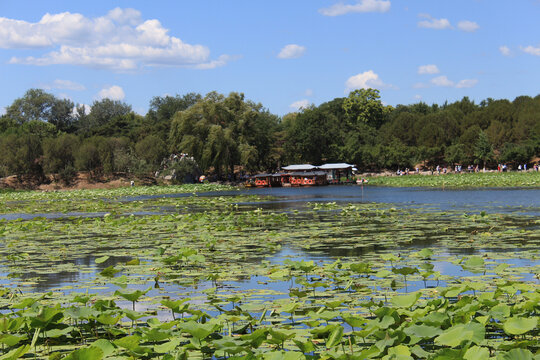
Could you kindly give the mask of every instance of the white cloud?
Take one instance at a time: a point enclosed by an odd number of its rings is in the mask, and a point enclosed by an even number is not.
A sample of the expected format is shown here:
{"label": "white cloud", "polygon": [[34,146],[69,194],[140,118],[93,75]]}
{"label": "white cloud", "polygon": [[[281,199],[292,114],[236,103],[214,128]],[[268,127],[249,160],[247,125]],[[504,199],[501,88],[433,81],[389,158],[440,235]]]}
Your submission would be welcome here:
{"label": "white cloud", "polygon": [[478,83],[478,79],[463,79],[456,83],[448,78],[447,76],[441,75],[430,80],[429,84],[420,83],[413,86],[416,88],[424,88],[429,87],[429,85],[433,86],[442,87],[463,88],[472,88]]}
{"label": "white cloud", "polygon": [[239,56],[220,55],[217,60],[213,60],[209,62],[198,64],[193,66],[193,68],[201,70],[213,69],[219,67],[226,65],[227,62],[240,58]]}
{"label": "white cloud", "polygon": [[430,82],[434,85],[436,86],[447,87],[452,87],[455,85],[454,82],[448,79],[447,76],[444,75],[433,78]]}
{"label": "white cloud", "polygon": [[82,91],[86,89],[84,85],[68,80],[55,79],[52,83],[44,85],[43,88],[47,90],[50,89],[58,89],[67,90],[78,91]]}
{"label": "white cloud", "polygon": [[166,66],[212,68],[223,65],[232,58],[222,55],[216,60],[210,59],[210,51],[206,46],[189,44],[174,36],[169,35],[169,31],[156,19],[142,20],[140,12],[134,9],[125,9],[115,8],[103,17],[87,18],[81,14],[65,12],[58,14],[45,14],[39,22],[35,23],[0,17],[0,48],[47,48],[51,50],[37,57],[11,58],[10,63],[41,65],[66,64],[118,70],[130,70],[150,66]]}
{"label": "white cloud", "polygon": [[115,85],[108,88],[106,88],[102,89],[98,94],[98,99],[103,99],[107,98],[113,100],[122,100],[125,98],[125,94],[123,90],[120,86]]}
{"label": "white cloud", "polygon": [[134,26],[142,22],[141,13],[137,10],[129,8],[123,9],[118,7],[108,12],[108,17],[120,24],[126,24]]}
{"label": "white cloud", "polygon": [[531,55],[540,56],[540,47],[528,46],[526,47],[521,47],[521,49],[522,51]]}
{"label": "white cloud", "polygon": [[83,106],[84,108],[84,112],[86,115],[90,114],[91,110],[91,106],[87,104],[81,104],[78,106]]}
{"label": "white cloud", "polygon": [[476,79],[463,79],[458,82],[455,87],[458,88],[471,88],[475,86],[478,82],[478,80]]}
{"label": "white cloud", "polygon": [[422,100],[422,96],[418,94],[417,93],[414,97],[415,100]]}
{"label": "white cloud", "polygon": [[299,110],[303,108],[307,108],[310,104],[310,103],[307,99],[303,99],[292,103],[289,107],[295,110]]}
{"label": "white cloud", "polygon": [[418,74],[437,74],[440,72],[437,66],[433,64],[428,64],[430,65],[423,65],[418,67]]}
{"label": "white cloud", "polygon": [[[417,16],[425,20],[421,20],[416,24],[421,28],[435,29],[437,30],[454,29],[454,28],[449,20],[445,18],[438,19],[433,17],[429,14],[422,13]],[[458,22],[457,29],[466,32],[474,32],[480,28],[477,22],[467,20],[463,20]]]}
{"label": "white cloud", "polygon": [[361,0],[354,4],[345,4],[341,2],[333,5],[327,8],[318,9],[320,14],[327,16],[335,16],[344,15],[350,13],[386,12],[390,10],[391,5],[391,1],[375,0]]}
{"label": "white cloud", "polygon": [[378,74],[375,73],[371,70],[352,76],[347,80],[345,84],[346,85],[345,94],[355,89],[361,89],[374,88],[378,89],[385,88],[391,88],[395,89],[396,87],[390,84],[386,84],[380,79]]}
{"label": "white cloud", "polygon": [[499,47],[499,51],[500,51],[502,55],[507,56],[511,56],[511,50],[506,46],[501,46]]}
{"label": "white cloud", "polygon": [[277,57],[281,59],[285,59],[298,58],[305,54],[306,48],[303,46],[295,44],[289,44],[284,47],[281,50]]}
{"label": "white cloud", "polygon": [[467,32],[474,32],[479,29],[479,25],[476,22],[465,20],[458,22],[457,27],[458,29]]}
{"label": "white cloud", "polygon": [[312,95],[313,97],[313,90],[311,89],[306,89],[305,94],[304,92],[305,96],[311,97]]}
{"label": "white cloud", "polygon": [[78,114],[78,107],[83,107],[84,113],[84,114],[88,115],[89,114],[91,110],[91,106],[86,104],[77,104],[72,110],[72,114],[73,116],[77,116]]}
{"label": "white cloud", "polygon": [[437,19],[428,14],[419,14],[419,17],[423,18],[426,20],[419,21],[417,25],[422,28],[427,28],[440,30],[447,29],[451,29],[452,27],[448,19],[445,18]]}

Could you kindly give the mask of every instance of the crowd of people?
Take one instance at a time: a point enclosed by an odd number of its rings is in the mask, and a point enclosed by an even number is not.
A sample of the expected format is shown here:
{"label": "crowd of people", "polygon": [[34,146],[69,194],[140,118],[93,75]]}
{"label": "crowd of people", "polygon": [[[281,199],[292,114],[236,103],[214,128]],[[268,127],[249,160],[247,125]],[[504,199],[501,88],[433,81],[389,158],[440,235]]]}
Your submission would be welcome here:
{"label": "crowd of people", "polygon": [[[451,172],[451,167],[449,171],[448,167],[438,165],[434,168],[430,166],[429,171],[431,175],[438,174],[446,174]],[[540,171],[540,164],[535,163],[532,168],[528,168],[527,164],[519,164],[516,169],[518,171]],[[467,173],[479,172],[480,168],[478,164],[476,165],[468,165],[466,171]],[[400,176],[407,175],[411,174],[411,170],[407,167],[405,170],[397,169],[396,175]],[[497,172],[507,172],[511,169],[505,164],[498,164],[497,168]],[[453,173],[459,174],[463,172],[463,168],[462,165],[455,165]],[[420,174],[420,170],[418,166],[414,170],[414,174]],[[485,172],[485,169],[481,170]]]}

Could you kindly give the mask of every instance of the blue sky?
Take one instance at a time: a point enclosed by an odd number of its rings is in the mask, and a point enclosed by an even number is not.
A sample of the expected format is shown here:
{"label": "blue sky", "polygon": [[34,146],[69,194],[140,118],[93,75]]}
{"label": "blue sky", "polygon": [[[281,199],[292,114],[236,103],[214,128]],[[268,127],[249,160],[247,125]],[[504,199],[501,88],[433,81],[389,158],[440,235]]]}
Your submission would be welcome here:
{"label": "blue sky", "polygon": [[1,0],[0,9],[0,112],[28,89],[37,87],[80,104],[89,104],[104,97],[125,101],[141,114],[146,114],[151,97],[196,92],[203,94],[214,90],[226,94],[232,91],[243,92],[248,99],[261,103],[273,113],[282,115],[312,103],[316,105],[347,94],[351,90],[364,87],[378,88],[384,104],[440,103],[456,101],[467,95],[477,102],[489,97],[511,99],[521,95],[537,96],[540,91],[540,0],[353,0],[341,2],[328,0],[262,1],[221,0],[175,1],[85,1]]}

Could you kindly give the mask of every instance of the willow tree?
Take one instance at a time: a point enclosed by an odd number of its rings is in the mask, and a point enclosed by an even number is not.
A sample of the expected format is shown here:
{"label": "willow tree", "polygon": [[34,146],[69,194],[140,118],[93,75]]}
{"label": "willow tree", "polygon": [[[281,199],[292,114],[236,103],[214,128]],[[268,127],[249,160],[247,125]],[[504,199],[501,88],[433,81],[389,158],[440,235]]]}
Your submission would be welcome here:
{"label": "willow tree", "polygon": [[170,151],[175,152],[182,152],[193,156],[203,171],[208,171],[212,169],[219,176],[225,173],[233,174],[235,165],[242,165],[246,169],[253,171],[263,166],[265,157],[269,157],[274,130],[278,122],[277,117],[270,114],[260,105],[249,101],[245,101],[243,94],[233,92],[226,97],[215,92],[211,92],[187,109],[176,113],[173,118],[169,137]]}

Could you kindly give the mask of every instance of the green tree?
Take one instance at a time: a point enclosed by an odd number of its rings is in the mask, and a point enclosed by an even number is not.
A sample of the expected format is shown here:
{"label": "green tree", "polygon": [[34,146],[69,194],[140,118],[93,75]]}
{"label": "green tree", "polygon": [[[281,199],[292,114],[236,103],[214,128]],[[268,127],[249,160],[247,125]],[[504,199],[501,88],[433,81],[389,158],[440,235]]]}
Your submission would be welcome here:
{"label": "green tree", "polygon": [[459,137],[459,143],[463,145],[464,161],[468,163],[471,163],[475,161],[475,147],[479,137],[479,133],[483,130],[477,125],[474,125],[465,130],[465,132]]}
{"label": "green tree", "polygon": [[167,148],[165,142],[161,140],[162,139],[155,135],[149,135],[135,144],[135,150],[136,153],[139,158],[145,160],[147,164],[151,165],[152,167],[157,168],[162,160],[167,154]]}
{"label": "green tree", "polygon": [[511,143],[506,143],[502,148],[500,159],[502,162],[516,165],[529,163],[532,157],[535,156],[535,147],[532,142],[530,143],[517,144]]}
{"label": "green tree", "polygon": [[[122,138],[108,138],[100,136],[96,136],[85,139],[78,150],[75,154],[75,162],[77,169],[91,172],[94,177],[105,174],[110,174],[116,171],[126,171],[125,164],[124,154],[129,154],[129,140]],[[117,159],[118,154],[122,154],[122,159]]]}
{"label": "green tree", "polygon": [[40,159],[43,153],[41,139],[36,135],[22,133],[24,134],[10,134],[6,136],[0,137],[0,149],[3,149],[0,153],[0,162],[8,175],[29,176],[41,180],[43,179],[43,171],[40,163]]}
{"label": "green tree", "polygon": [[94,101],[91,107],[88,115],[81,117],[77,124],[79,131],[87,134],[92,132],[94,130],[105,125],[117,117],[126,115],[132,112],[132,106],[119,100],[114,100],[107,98],[98,101]]}
{"label": "green tree", "polygon": [[144,130],[145,134],[153,134],[159,137],[164,141],[166,141],[170,131],[170,127],[173,117],[177,112],[185,110],[192,106],[202,99],[202,95],[195,93],[189,93],[182,96],[178,95],[174,96],[159,96],[153,97],[150,103],[149,110],[146,116],[146,120],[144,124]]}
{"label": "green tree", "polygon": [[244,100],[244,94],[232,92],[227,97],[212,91],[195,104],[183,111],[177,112],[174,116],[169,137],[170,151],[175,152],[182,152],[192,155],[203,171],[213,170],[220,176],[225,173],[232,174],[235,165],[246,165],[252,170],[266,166],[271,163],[269,154],[275,141],[274,135],[278,125],[278,118],[270,113],[259,104]]}
{"label": "green tree", "polygon": [[494,154],[493,153],[493,149],[488,137],[484,131],[481,131],[478,136],[478,139],[475,145],[475,149],[474,154],[476,161],[482,162],[484,170],[486,166],[486,163],[492,159]]}
{"label": "green tree", "polygon": [[42,162],[44,171],[47,173],[58,174],[61,178],[66,170],[74,169],[75,161],[75,153],[80,145],[79,140],[75,135],[69,134],[63,134],[56,138],[45,139],[43,143],[43,158]]}
{"label": "green tree", "polygon": [[74,106],[73,102],[67,99],[59,99],[41,89],[30,89],[25,93],[23,97],[16,99],[11,105],[6,108],[6,115],[17,123],[21,125],[32,121],[47,122],[55,126],[60,131],[71,131],[73,123],[75,119],[73,112]]}
{"label": "green tree", "polygon": [[132,142],[136,142],[139,138],[148,135],[140,130],[145,118],[132,112],[130,113],[116,116],[104,124],[93,128],[90,133],[94,136],[115,137],[122,137],[129,138]]}
{"label": "green tree", "polygon": [[445,149],[445,153],[444,158],[447,163],[452,164],[459,164],[463,162],[466,158],[463,144],[458,143],[450,146]]}
{"label": "green tree", "polygon": [[290,154],[289,158],[295,159],[301,162],[307,162],[315,164],[319,164],[323,162],[328,162],[337,161],[340,154],[339,148],[342,144],[342,140],[341,131],[339,125],[339,119],[333,114],[326,111],[322,106],[303,109],[295,118],[288,130],[287,139],[287,149]]}
{"label": "green tree", "polygon": [[358,89],[350,92],[348,97],[343,102],[343,109],[346,115],[351,128],[355,128],[357,123],[364,123],[374,127],[378,128],[383,124],[385,109],[380,100],[379,90],[370,88],[368,89]]}
{"label": "green tree", "polygon": [[75,165],[78,170],[85,171],[89,171],[93,175],[101,172],[101,166],[100,153],[99,155],[97,140],[94,138],[89,138],[84,141],[75,153]]}

